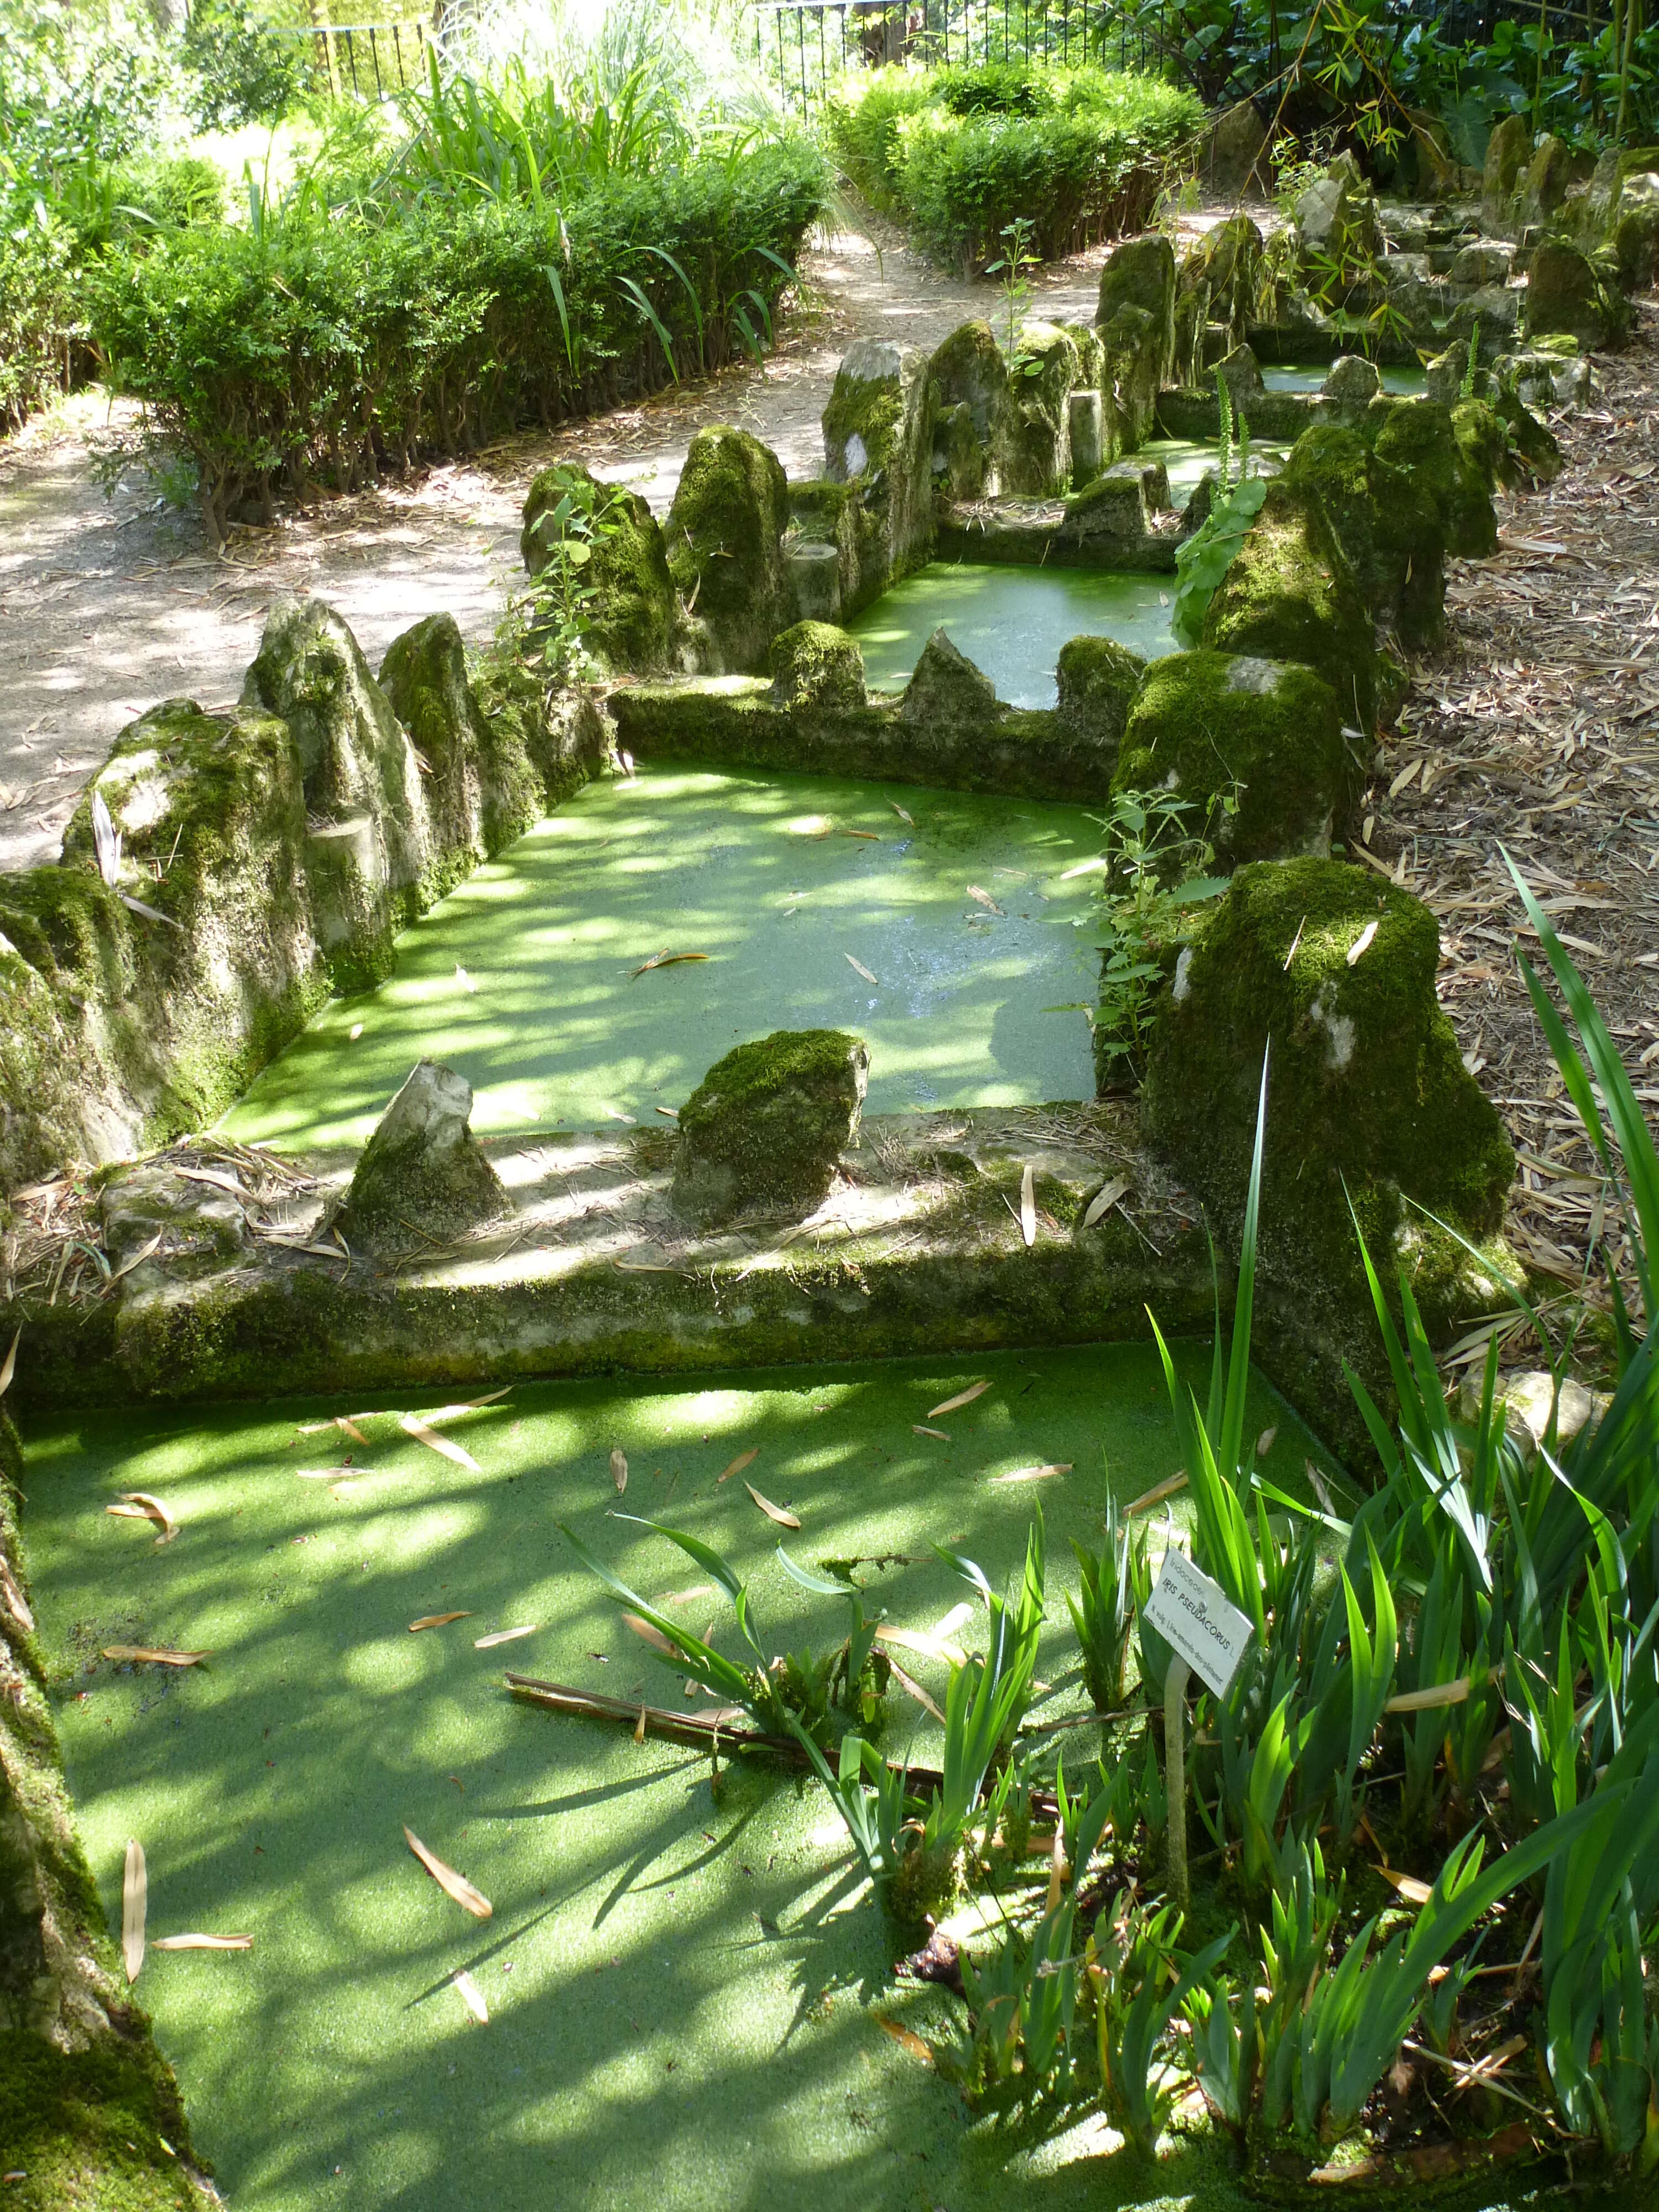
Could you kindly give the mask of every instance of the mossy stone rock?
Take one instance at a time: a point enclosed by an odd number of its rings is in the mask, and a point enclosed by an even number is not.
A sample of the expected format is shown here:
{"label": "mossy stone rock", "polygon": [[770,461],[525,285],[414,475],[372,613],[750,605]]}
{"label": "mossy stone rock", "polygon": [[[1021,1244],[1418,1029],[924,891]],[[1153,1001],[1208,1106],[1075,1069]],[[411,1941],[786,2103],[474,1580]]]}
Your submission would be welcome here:
{"label": "mossy stone rock", "polygon": [[435,1062],[422,1059],[391,1103],[360,1158],[336,1224],[348,1242],[387,1259],[453,1239],[466,1231],[501,1218],[508,1209],[506,1193],[469,1129],[473,1090],[464,1076]]}
{"label": "mossy stone rock", "polygon": [[1270,482],[1262,507],[1210,602],[1201,632],[1201,644],[1217,652],[1298,662],[1316,670],[1334,693],[1343,715],[1367,731],[1374,726],[1376,673],[1371,620],[1321,500],[1280,480]]}
{"label": "mossy stone rock", "polygon": [[1549,225],[1562,208],[1573,178],[1573,155],[1571,149],[1559,137],[1549,134],[1540,143],[1518,183],[1518,219],[1522,226]]}
{"label": "mossy stone rock", "polygon": [[1055,324],[1030,320],[1019,327],[1018,369],[1010,381],[1013,410],[1003,477],[1003,489],[1015,495],[1061,495],[1070,489],[1072,475],[1068,400],[1083,380],[1083,363],[1077,339],[1071,331]]}
{"label": "mossy stone rock", "polygon": [[551,518],[561,500],[573,491],[602,516],[602,526],[593,534],[582,580],[597,592],[586,616],[588,648],[602,671],[614,674],[665,672],[678,664],[678,608],[660,526],[642,497],[617,487],[603,484],[580,463],[562,460],[543,471],[533,479],[524,503],[520,550],[527,572],[533,577],[542,574],[560,533]]}
{"label": "mossy stone rock", "polygon": [[775,639],[771,650],[772,698],[779,705],[823,713],[854,712],[864,708],[867,698],[863,659],[857,641],[841,628],[824,623],[806,620],[794,625]]}
{"label": "mossy stone rock", "polygon": [[1363,600],[1375,620],[1398,629],[1406,642],[1421,646],[1437,645],[1443,636],[1444,541],[1440,516],[1432,501],[1408,473],[1376,454],[1357,431],[1334,425],[1317,425],[1303,434],[1287,459],[1284,482],[1319,498]]}
{"label": "mossy stone rock", "polygon": [[1376,426],[1372,447],[1378,457],[1410,477],[1416,488],[1433,503],[1440,518],[1447,554],[1458,557],[1488,558],[1497,549],[1497,520],[1492,498],[1492,485],[1482,466],[1470,460],[1468,447],[1479,441],[1459,439],[1451,406],[1425,398],[1402,400],[1383,398],[1367,413]]}
{"label": "mossy stone rock", "polygon": [[921,652],[902,696],[900,713],[906,722],[927,724],[981,724],[996,715],[999,705],[992,680],[956,647],[942,627],[935,629]]}
{"label": "mossy stone rock", "polygon": [[867,1086],[868,1052],[863,1040],[846,1031],[781,1030],[736,1048],[712,1067],[680,1110],[673,1194],[676,1207],[690,1218],[710,1224],[757,1213],[805,1215],[828,1195],[838,1157],[857,1132]]}
{"label": "mossy stone rock", "polygon": [[1163,334],[1156,319],[1146,309],[1127,304],[1120,307],[1097,333],[1102,350],[1099,385],[1103,404],[1103,451],[1115,454],[1134,451],[1155,433],[1158,392],[1162,386]]}
{"label": "mossy stone rock", "polygon": [[1531,340],[1551,335],[1571,335],[1586,351],[1602,347],[1617,333],[1620,322],[1612,301],[1587,256],[1563,240],[1546,239],[1536,248],[1528,264],[1525,323]]}
{"label": "mossy stone rock", "polygon": [[770,449],[744,430],[714,425],[697,431],[691,442],[664,534],[669,571],[696,626],[708,673],[764,673],[773,638],[794,620],[793,597],[783,568],[782,538],[790,520],[787,483],[782,464]]}
{"label": "mossy stone rock", "polygon": [[1219,866],[1329,853],[1334,830],[1351,805],[1356,778],[1335,694],[1312,669],[1292,663],[1202,650],[1164,657],[1151,665],[1130,710],[1113,782],[1114,792],[1168,790],[1194,805],[1188,825],[1213,842]]}
{"label": "mossy stone rock", "polygon": [[1531,155],[1532,134],[1528,117],[1516,113],[1504,116],[1495,125],[1489,138],[1482,176],[1481,201],[1483,222],[1487,228],[1501,235],[1514,234],[1514,200],[1522,173]]}
{"label": "mossy stone rock", "polygon": [[1334,362],[1321,386],[1321,396],[1347,410],[1366,407],[1382,392],[1382,376],[1375,363],[1361,356],[1344,355]]}
{"label": "mossy stone rock", "polygon": [[1012,450],[1016,415],[1006,362],[988,321],[978,319],[963,323],[942,342],[929,361],[927,373],[933,425],[933,473],[945,477],[951,497],[964,499],[998,495],[1005,489],[1004,476]]}
{"label": "mossy stone rock", "polygon": [[850,613],[928,558],[933,540],[933,392],[928,359],[919,349],[871,339],[860,339],[844,355],[822,418],[827,477],[832,484],[850,487],[854,494],[844,532],[858,570],[849,585],[844,579],[843,603]]}
{"label": "mossy stone rock", "polygon": [[[1439,933],[1432,913],[1408,894],[1339,861],[1312,859],[1242,867],[1177,964],[1175,983],[1153,1031],[1141,1107],[1147,1134],[1197,1190],[1225,1242],[1236,1249],[1248,1182],[1264,1054],[1272,1044],[1259,1251],[1266,1331],[1305,1384],[1297,1400],[1339,1440],[1352,1439],[1359,1428],[1339,1371],[1342,1358],[1380,1389],[1385,1372],[1349,1208],[1350,1199],[1379,1273],[1390,1288],[1403,1268],[1437,1340],[1501,1296],[1502,1247],[1495,1245],[1515,1158],[1497,1114],[1463,1066],[1453,1031],[1435,998]],[[1430,1212],[1490,1253],[1486,1268],[1413,1208]]]}
{"label": "mossy stone rock", "polygon": [[313,923],[337,989],[366,988],[390,973],[392,939],[428,897],[447,886],[426,880],[435,854],[413,746],[343,620],[322,603],[278,600],[267,619],[258,654],[245,678],[241,705],[281,717],[297,748],[311,829],[306,866],[311,884]]}
{"label": "mossy stone rock", "polygon": [[1225,325],[1235,343],[1242,342],[1252,316],[1258,270],[1264,244],[1262,233],[1253,219],[1241,212],[1211,228],[1182,261],[1179,271],[1180,291],[1186,295],[1204,295],[1207,320]]}
{"label": "mossy stone rock", "polygon": [[1109,325],[1121,307],[1133,307],[1146,313],[1150,319],[1149,342],[1154,349],[1154,367],[1159,386],[1169,381],[1174,371],[1177,270],[1172,243],[1158,232],[1122,241],[1111,251],[1102,270],[1095,319],[1097,327]]}
{"label": "mossy stone rock", "polygon": [[1063,726],[1099,747],[1103,781],[1110,776],[1117,759],[1131,706],[1149,665],[1144,658],[1111,638],[1091,635],[1075,637],[1062,646],[1057,662],[1057,715]]}
{"label": "mossy stone rock", "polygon": [[445,889],[521,835],[544,811],[544,792],[527,746],[515,724],[484,715],[468,676],[465,649],[455,618],[446,613],[428,617],[393,641],[382,663],[379,681],[427,768],[426,798]]}

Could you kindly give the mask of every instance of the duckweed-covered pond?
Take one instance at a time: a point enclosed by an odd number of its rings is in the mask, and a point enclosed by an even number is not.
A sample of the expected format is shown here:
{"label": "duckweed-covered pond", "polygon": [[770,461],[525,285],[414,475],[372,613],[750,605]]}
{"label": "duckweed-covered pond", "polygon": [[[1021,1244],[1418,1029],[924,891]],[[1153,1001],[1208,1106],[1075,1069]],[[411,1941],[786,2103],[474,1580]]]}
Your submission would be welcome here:
{"label": "duckweed-covered pond", "polygon": [[[775,1557],[780,1531],[721,1470],[753,1449],[745,1477],[803,1524],[786,1540],[804,1563],[847,1559],[897,1626],[932,1626],[967,1594],[929,1544],[963,1548],[1000,1583],[1017,1564],[1037,1498],[1048,1519],[1048,1613],[1036,1719],[1079,1706],[1064,1591],[1077,1586],[1068,1537],[1097,1543],[1107,1479],[1124,1500],[1172,1472],[1179,1449],[1150,1345],[685,1379],[526,1386],[440,1429],[474,1464],[457,1465],[403,1431],[392,1408],[305,1405],[114,1413],[39,1423],[28,1449],[27,1563],[81,1832],[115,1927],[127,1838],[148,1853],[149,1934],[249,1934],[249,1952],[149,1952],[136,1990],[179,2075],[198,2139],[237,2212],[454,2212],[549,2205],[562,2212],[766,2205],[770,2212],[976,2212],[1030,2184],[1044,2208],[1237,2204],[1222,2148],[1182,2141],[1155,2173],[1103,2160],[1097,2122],[1042,2138],[967,2123],[953,2091],[878,2025],[885,2018],[938,2036],[952,2014],[944,1993],[890,1987],[891,1947],[821,1789],[758,1762],[726,1766],[716,1794],[706,1756],[514,1702],[503,1668],[661,1705],[683,1704],[683,1681],[635,1640],[557,1531],[560,1520],[637,1588],[736,1654],[731,1610],[684,1554],[615,1510],[669,1519],[724,1551],[745,1577],[769,1650],[840,1638],[845,1607],[798,1589]],[[1259,1384],[1250,1419],[1277,1431],[1263,1468],[1297,1493],[1312,1439],[1281,1400]],[[490,1918],[471,1919],[422,1872],[404,1844],[404,1825],[491,1901]],[[133,1488],[160,1496],[179,1525],[170,1544],[103,1508]],[[895,1692],[886,1741],[925,1760],[938,1750],[927,1716]],[[122,1644],[208,1651],[197,1668],[135,1668],[100,1656]],[[912,1425],[979,1376],[990,1389],[922,1437]],[[1092,1725],[1066,1737],[1073,1774],[1099,1747]],[[477,2025],[453,1979],[469,1972],[490,2015]],[[522,1626],[534,1634],[480,1651],[476,1638]],[[614,1485],[612,1448],[628,1459],[626,1497]]]}
{"label": "duckweed-covered pond", "polygon": [[874,690],[895,691],[903,689],[929,636],[942,626],[955,646],[991,678],[1000,700],[1024,708],[1053,708],[1056,700],[1055,667],[1060,648],[1070,638],[1085,634],[1107,635],[1150,659],[1176,650],[1168,623],[1174,577],[1049,566],[1028,568],[983,563],[935,562],[893,586],[847,625],[861,646],[867,684]]}
{"label": "duckweed-covered pond", "polygon": [[[797,776],[642,769],[635,777],[593,784],[442,901],[399,941],[396,975],[375,993],[331,1002],[232,1110],[225,1127],[238,1139],[291,1146],[362,1144],[418,1057],[440,1059],[472,1082],[477,1133],[586,1127],[678,1106],[731,1045],[781,1027],[848,1026],[869,1042],[871,1112],[1027,1103],[1094,1095],[1088,1032],[1082,1013],[1046,1010],[1092,998],[1097,963],[1086,921],[1096,877],[1070,874],[1099,850],[1097,823],[1079,806]],[[635,972],[663,951],[702,957]]]}

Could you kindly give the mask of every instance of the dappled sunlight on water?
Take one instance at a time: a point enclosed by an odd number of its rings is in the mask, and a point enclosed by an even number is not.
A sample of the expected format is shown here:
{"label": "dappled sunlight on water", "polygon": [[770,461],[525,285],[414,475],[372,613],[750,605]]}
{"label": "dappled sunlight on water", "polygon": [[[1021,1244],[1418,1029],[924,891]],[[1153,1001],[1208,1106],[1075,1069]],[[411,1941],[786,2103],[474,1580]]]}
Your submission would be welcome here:
{"label": "dappled sunlight on water", "polygon": [[[255,1084],[223,1126],[239,1139],[295,1146],[362,1143],[418,1057],[436,1058],[466,1075],[477,1094],[472,1127],[481,1133],[595,1126],[680,1103],[732,1044],[782,1027],[845,1026],[871,1045],[870,1111],[1029,1103],[1093,1095],[1088,1031],[1082,1012],[1045,1011],[1093,997],[1096,960],[1086,921],[1094,878],[1066,874],[1099,849],[1097,823],[1079,806],[810,778],[650,771],[590,787],[453,893],[399,940],[396,975],[377,992],[332,1002]],[[634,973],[663,951],[705,958]]]}

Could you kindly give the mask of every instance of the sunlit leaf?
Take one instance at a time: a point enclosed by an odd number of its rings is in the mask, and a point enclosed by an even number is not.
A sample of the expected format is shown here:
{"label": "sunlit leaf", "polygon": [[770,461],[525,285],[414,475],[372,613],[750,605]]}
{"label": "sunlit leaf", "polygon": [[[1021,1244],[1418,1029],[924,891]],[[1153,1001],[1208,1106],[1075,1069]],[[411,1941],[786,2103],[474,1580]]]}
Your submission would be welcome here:
{"label": "sunlit leaf", "polygon": [[403,1830],[410,1849],[446,1893],[475,1917],[489,1917],[494,1911],[491,1903],[470,1881],[432,1853],[406,1825]]}

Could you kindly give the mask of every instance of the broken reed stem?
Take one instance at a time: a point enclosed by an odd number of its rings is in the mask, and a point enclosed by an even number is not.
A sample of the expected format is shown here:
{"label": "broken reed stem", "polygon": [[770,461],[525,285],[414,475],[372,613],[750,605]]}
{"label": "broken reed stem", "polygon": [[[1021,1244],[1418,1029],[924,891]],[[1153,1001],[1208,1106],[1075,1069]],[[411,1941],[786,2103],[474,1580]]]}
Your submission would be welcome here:
{"label": "broken reed stem", "polygon": [[[684,1712],[647,1705],[509,1672],[503,1676],[514,1696],[574,1717],[624,1723],[638,1741],[651,1735],[704,1751],[720,1743],[728,1751],[758,1751],[804,1768],[810,1763],[796,1738],[732,1724],[740,1708],[721,1707],[710,1713]],[[903,1773],[920,1790],[938,1789],[944,1783],[941,1770],[889,1760],[889,1771]],[[1030,1813],[1036,1820],[1057,1820],[1060,1811],[1054,1792],[1039,1788],[1030,1792]]]}
{"label": "broken reed stem", "polygon": [[1182,1911],[1187,1910],[1190,1902],[1186,1827],[1184,1738],[1185,1700],[1190,1673],[1188,1663],[1177,1655],[1173,1655],[1167,1672],[1164,1693],[1167,1856],[1170,1895]]}

